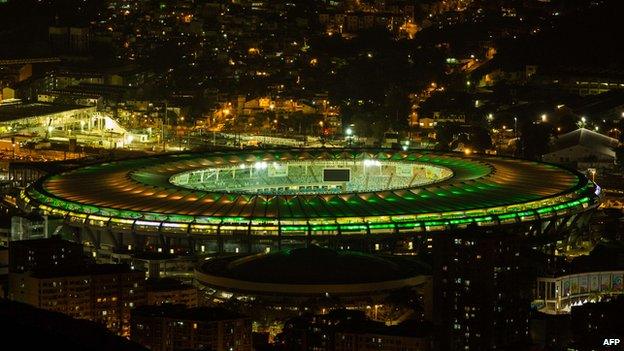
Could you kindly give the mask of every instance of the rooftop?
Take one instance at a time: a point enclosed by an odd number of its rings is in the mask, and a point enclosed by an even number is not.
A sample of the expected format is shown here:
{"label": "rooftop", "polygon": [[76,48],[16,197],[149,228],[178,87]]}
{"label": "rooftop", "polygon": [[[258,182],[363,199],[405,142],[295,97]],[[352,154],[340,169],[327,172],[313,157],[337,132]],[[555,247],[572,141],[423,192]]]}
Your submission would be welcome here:
{"label": "rooftop", "polygon": [[125,264],[92,264],[83,266],[67,268],[41,270],[32,272],[31,276],[37,278],[43,279],[61,277],[85,276],[89,275],[90,276],[117,274],[131,273],[140,271],[130,269],[129,265]]}
{"label": "rooftop", "polygon": [[185,305],[179,304],[174,305],[170,304],[164,304],[157,306],[152,306],[146,305],[135,308],[132,312],[133,316],[153,317],[157,317],[184,320],[208,322],[246,318],[244,315],[219,307],[203,307],[187,308]]}
{"label": "rooftop", "polygon": [[[468,156],[458,154],[416,150],[406,152],[381,149],[330,150],[326,149],[280,149],[274,150],[250,150],[164,155],[98,164],[44,177],[27,190],[33,206],[39,206],[49,213],[51,208],[59,215],[82,214],[135,221],[137,231],[165,225],[169,231],[214,230],[221,225],[236,225],[254,231],[279,230],[283,232],[347,232],[385,229],[389,231],[418,227],[422,228],[478,222],[488,225],[499,223],[491,215],[514,217],[536,211],[543,217],[562,209],[581,210],[593,205],[597,197],[595,186],[579,173],[548,164],[523,160],[482,155]],[[273,194],[260,193],[246,194],[227,191],[190,189],[172,184],[171,178],[184,172],[225,168],[253,170],[256,165],[272,166],[294,162],[306,162],[313,165],[347,159],[382,165],[384,160],[389,160],[412,175],[421,176],[415,164],[421,163],[448,168],[453,172],[451,177],[435,183],[374,191],[358,191],[345,193]],[[263,175],[253,178],[256,182],[270,181],[277,184],[276,177],[288,178],[288,175]],[[227,183],[231,177],[218,177]]]}
{"label": "rooftop", "polygon": [[82,245],[74,242],[62,239],[60,236],[53,236],[49,238],[44,238],[24,240],[12,241],[10,242],[10,246],[17,247],[39,248],[43,248],[45,249],[54,247],[69,246],[76,246],[82,248]]}
{"label": "rooftop", "polygon": [[0,122],[5,122],[25,118],[42,116],[80,109],[84,109],[84,106],[70,105],[60,105],[40,103],[32,103],[30,104],[24,104],[0,106]]}
{"label": "rooftop", "polygon": [[398,280],[420,275],[430,275],[430,267],[412,257],[390,256],[377,256],[354,251],[335,250],[314,246],[307,248],[292,249],[263,254],[218,258],[207,261],[201,268],[205,273],[245,281],[281,284],[349,284],[368,283]]}
{"label": "rooftop", "polygon": [[148,279],[146,282],[146,287],[148,291],[154,291],[158,292],[169,291],[183,290],[192,289],[196,289],[195,287],[189,284],[186,284],[176,279],[172,278],[162,278],[158,279]]}
{"label": "rooftop", "polygon": [[578,129],[560,136],[554,141],[553,152],[579,145],[592,149],[600,153],[614,157],[615,157],[615,153],[614,148],[618,146],[619,142],[618,140],[596,132],[583,128]]}

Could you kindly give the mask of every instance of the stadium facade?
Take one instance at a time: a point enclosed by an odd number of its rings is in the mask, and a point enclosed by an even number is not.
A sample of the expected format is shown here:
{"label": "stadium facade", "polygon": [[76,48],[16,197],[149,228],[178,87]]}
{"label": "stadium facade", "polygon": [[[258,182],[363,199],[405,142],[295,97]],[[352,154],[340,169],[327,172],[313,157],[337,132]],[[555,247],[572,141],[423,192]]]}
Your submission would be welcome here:
{"label": "stadium facade", "polygon": [[168,252],[259,252],[314,243],[324,246],[362,250],[414,251],[431,247],[431,236],[438,232],[456,230],[471,226],[497,228],[534,238],[573,241],[600,200],[600,188],[580,173],[550,164],[501,157],[425,151],[401,151],[381,149],[294,149],[290,150],[247,150],[155,156],[93,165],[42,178],[21,193],[20,202],[24,208],[63,218],[79,239],[99,247],[104,245],[116,250],[141,247]]}

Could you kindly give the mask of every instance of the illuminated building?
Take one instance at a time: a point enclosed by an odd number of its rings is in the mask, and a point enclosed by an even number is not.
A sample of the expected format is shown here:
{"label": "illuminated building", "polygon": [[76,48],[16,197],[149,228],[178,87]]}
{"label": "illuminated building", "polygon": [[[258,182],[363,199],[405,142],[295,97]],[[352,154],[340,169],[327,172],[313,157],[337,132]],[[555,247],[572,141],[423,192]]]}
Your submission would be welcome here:
{"label": "illuminated building", "polygon": [[43,103],[33,103],[29,104],[25,104],[5,106],[0,107],[0,131],[4,132],[9,131],[16,131],[36,127],[40,128],[43,133],[45,133],[45,127],[49,126],[66,125],[77,123],[81,119],[88,120],[95,112],[95,107],[72,106],[62,105],[55,105]]}
{"label": "illuminated building", "polygon": [[[521,233],[530,236],[542,236],[565,229],[573,239],[578,235],[587,215],[599,202],[600,189],[581,174],[548,164],[507,158],[422,151],[293,149],[295,150],[239,151],[158,156],[94,165],[42,178],[21,194],[21,207],[65,218],[66,225],[76,228],[81,239],[97,246],[147,248],[163,252],[258,252],[298,243],[314,242],[320,245],[354,249],[407,251],[430,250],[432,237],[437,233],[465,228],[471,223],[484,228],[522,228]],[[325,181],[323,171],[330,168],[347,169],[352,177],[346,181]]]}
{"label": "illuminated building", "polygon": [[470,229],[441,234],[433,238],[434,322],[438,334],[437,341],[439,350],[480,350],[511,349],[524,346],[528,340],[528,317],[533,284],[523,252],[533,240],[496,228],[468,228]]}
{"label": "illuminated building", "polygon": [[251,320],[241,315],[219,308],[188,308],[182,305],[163,305],[161,306],[141,306],[132,311],[131,339],[145,346],[154,351],[163,351],[187,349],[245,351],[252,350],[251,340],[252,336]]}
{"label": "illuminated building", "polygon": [[573,308],[587,303],[601,301],[615,296],[624,294],[624,262],[620,259],[624,253],[624,246],[617,240],[598,243],[589,254],[576,257],[554,271],[537,277],[534,303],[542,312],[550,314],[569,314]]}
{"label": "illuminated building", "polygon": [[[581,173],[545,163],[476,154],[376,149],[283,149],[166,155],[94,165],[44,177],[20,194],[21,207],[63,218],[79,239],[99,251],[127,248],[175,254],[246,253],[207,260],[195,270],[196,278],[212,300],[232,301],[278,320],[302,309],[322,313],[334,308],[374,309],[381,306],[375,319],[392,320],[386,309],[385,298],[404,288],[417,293],[400,301],[427,297],[427,276],[433,276],[433,313],[438,343],[444,349],[502,348],[522,344],[528,337],[528,308],[531,298],[531,281],[527,279],[521,250],[530,247],[554,250],[577,245],[587,226],[590,215],[601,201],[601,189]],[[390,254],[433,254],[433,273],[393,269],[395,257],[360,254],[367,259],[359,266],[347,264],[354,257],[339,254],[343,250]],[[388,267],[374,281],[362,280],[380,267]],[[336,267],[351,267],[335,277]],[[268,280],[274,271],[278,280]],[[310,269],[311,263],[325,268]],[[341,301],[332,305],[333,296]]]}
{"label": "illuminated building", "polygon": [[613,168],[616,160],[616,154],[615,149],[620,145],[618,140],[596,132],[584,128],[580,128],[571,132],[558,136],[552,150],[541,158],[545,161],[560,164],[569,165],[580,170],[584,170],[588,168],[596,168],[600,169],[609,168]]}
{"label": "illuminated building", "polygon": [[87,319],[102,324],[110,330],[121,335],[128,335],[131,308],[145,303],[144,272],[130,270],[128,266],[122,265],[92,265],[90,266],[61,269],[50,269],[21,273],[9,273],[9,298],[16,301],[23,302],[42,309],[58,312],[80,319]]}
{"label": "illuminated building", "polygon": [[610,271],[599,271],[562,275],[555,277],[539,277],[537,280],[537,300],[544,304],[542,306],[542,311],[549,313],[569,313],[571,308],[581,305],[590,301],[598,301],[606,296],[624,294],[624,283],[623,285],[624,274],[624,270],[614,270]]}

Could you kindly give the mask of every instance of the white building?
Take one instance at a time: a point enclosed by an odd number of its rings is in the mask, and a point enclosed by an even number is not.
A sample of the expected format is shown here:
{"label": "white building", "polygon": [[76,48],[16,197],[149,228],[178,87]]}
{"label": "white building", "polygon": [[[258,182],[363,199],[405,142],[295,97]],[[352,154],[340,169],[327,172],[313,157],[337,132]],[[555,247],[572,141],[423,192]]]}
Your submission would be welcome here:
{"label": "white building", "polygon": [[616,156],[615,149],[620,145],[618,140],[584,128],[581,128],[555,138],[550,152],[542,156],[543,161],[574,166],[578,169],[595,168],[611,168],[615,162]]}

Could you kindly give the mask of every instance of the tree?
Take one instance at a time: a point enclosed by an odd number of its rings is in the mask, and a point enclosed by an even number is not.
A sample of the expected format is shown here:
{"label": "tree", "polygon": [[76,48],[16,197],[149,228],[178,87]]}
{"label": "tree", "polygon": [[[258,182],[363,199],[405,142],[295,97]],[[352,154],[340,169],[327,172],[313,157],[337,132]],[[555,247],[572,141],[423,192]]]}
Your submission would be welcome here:
{"label": "tree", "polygon": [[448,151],[450,148],[451,144],[455,139],[456,135],[458,135],[461,131],[461,125],[456,122],[444,122],[438,123],[435,127],[437,144],[436,145],[436,149]]}
{"label": "tree", "polygon": [[546,154],[549,150],[549,146],[550,138],[553,134],[553,128],[550,124],[544,123],[525,123],[520,126],[520,143],[521,149],[520,153],[522,157],[534,160],[540,160],[542,155]]}
{"label": "tree", "polygon": [[478,126],[473,126],[470,132],[469,143],[473,149],[481,151],[492,148],[492,140],[488,129]]}
{"label": "tree", "polygon": [[616,159],[616,165],[620,170],[624,170],[624,147],[622,146],[620,146],[615,149]]}

